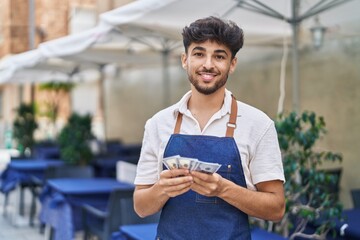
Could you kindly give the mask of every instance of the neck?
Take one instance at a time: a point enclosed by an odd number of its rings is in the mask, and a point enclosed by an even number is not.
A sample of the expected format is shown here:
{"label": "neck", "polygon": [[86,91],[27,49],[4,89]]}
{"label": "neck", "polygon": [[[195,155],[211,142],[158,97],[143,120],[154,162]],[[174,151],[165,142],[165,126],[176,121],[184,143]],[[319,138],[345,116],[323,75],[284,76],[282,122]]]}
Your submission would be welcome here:
{"label": "neck", "polygon": [[194,89],[192,89],[192,93],[191,98],[190,98],[188,103],[188,107],[191,112],[212,112],[212,113],[216,112],[222,107],[224,99],[225,93],[225,88],[221,89],[220,89],[214,93],[209,95],[205,95],[198,92]]}

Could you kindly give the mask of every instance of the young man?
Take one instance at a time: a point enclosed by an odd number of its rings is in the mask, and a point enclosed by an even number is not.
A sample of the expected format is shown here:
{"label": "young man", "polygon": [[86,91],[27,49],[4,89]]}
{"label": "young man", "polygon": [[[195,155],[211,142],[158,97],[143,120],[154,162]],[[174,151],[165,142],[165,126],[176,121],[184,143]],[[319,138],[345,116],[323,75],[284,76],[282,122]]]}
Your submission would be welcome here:
{"label": "young man", "polygon": [[[196,21],[183,29],[183,39],[185,51],[181,59],[183,67],[187,73],[192,89],[176,104],[157,113],[146,123],[142,149],[135,181],[134,206],[137,214],[144,217],[162,210],[156,239],[251,239],[247,215],[278,222],[284,214],[284,193],[283,186],[284,178],[282,162],[274,122],[262,112],[233,98],[231,93],[225,87],[229,75],[234,72],[237,62],[236,54],[243,44],[243,32],[236,24],[213,17],[209,17]],[[211,174],[183,169],[163,170],[162,159],[175,155],[191,158],[196,158],[202,161],[222,164],[218,172]]]}

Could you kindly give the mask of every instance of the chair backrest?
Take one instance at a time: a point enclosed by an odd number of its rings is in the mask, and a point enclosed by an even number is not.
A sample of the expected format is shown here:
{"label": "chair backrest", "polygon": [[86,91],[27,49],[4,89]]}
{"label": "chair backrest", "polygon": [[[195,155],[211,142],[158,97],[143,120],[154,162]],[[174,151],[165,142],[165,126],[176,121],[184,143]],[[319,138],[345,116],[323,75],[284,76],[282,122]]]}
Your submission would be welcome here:
{"label": "chair backrest", "polygon": [[352,189],[351,192],[353,204],[354,208],[360,208],[360,189]]}
{"label": "chair backrest", "polygon": [[126,182],[129,183],[133,184],[135,179],[137,165],[135,164],[119,160],[116,164],[116,177],[118,181]]}
{"label": "chair backrest", "polygon": [[134,210],[133,203],[133,190],[128,190],[116,189],[111,193],[109,201],[108,210],[107,208],[108,215],[108,219],[107,223],[109,228],[112,232],[118,230],[119,226],[133,224],[156,223],[158,222],[160,217],[160,213],[148,217],[142,218],[139,217]]}
{"label": "chair backrest", "polygon": [[333,181],[330,184],[326,185],[326,188],[331,194],[332,192],[337,200],[339,199],[340,187],[340,183],[342,172],[342,168],[336,168],[332,169],[329,169],[323,170],[327,175],[331,177]]}
{"label": "chair backrest", "polygon": [[64,178],[90,178],[94,177],[94,171],[92,167],[93,166],[82,166],[62,165],[64,166],[49,167],[45,172],[45,179]]}

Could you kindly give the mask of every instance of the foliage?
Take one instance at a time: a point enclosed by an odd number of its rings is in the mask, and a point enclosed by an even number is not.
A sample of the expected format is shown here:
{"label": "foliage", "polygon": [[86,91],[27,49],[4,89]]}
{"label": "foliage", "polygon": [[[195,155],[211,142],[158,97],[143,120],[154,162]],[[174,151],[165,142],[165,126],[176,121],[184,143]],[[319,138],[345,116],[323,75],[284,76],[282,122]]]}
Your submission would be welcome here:
{"label": "foliage", "polygon": [[[326,133],[324,117],[317,117],[315,113],[311,112],[303,112],[300,117],[295,113],[291,113],[287,116],[279,116],[279,119],[275,122],[278,133],[279,144],[282,151],[284,169],[286,180],[285,186],[286,208],[286,212],[283,220],[275,225],[275,229],[291,239],[299,236],[304,238],[313,239],[324,239],[335,223],[334,218],[340,218],[342,210],[342,205],[338,202],[337,193],[333,190],[331,186],[336,186],[339,180],[338,176],[332,175],[318,168],[325,162],[342,162],[342,155],[328,151],[316,151],[314,147],[317,141]],[[305,232],[306,228],[312,226],[316,228],[315,232],[309,234]]]}
{"label": "foliage", "polygon": [[69,92],[73,89],[74,85],[74,83],[61,82],[48,82],[40,85],[39,88],[41,90],[48,91],[49,93],[49,98],[47,98],[46,102],[45,102],[47,110],[43,115],[47,116],[51,121],[51,122],[55,123],[56,120],[58,115],[59,107],[61,100],[65,94]]}
{"label": "foliage", "polygon": [[67,124],[61,131],[58,137],[58,142],[60,149],[61,158],[66,162],[70,164],[77,165],[84,165],[88,164],[91,160],[93,156],[89,145],[89,141],[94,138],[93,134],[91,132],[91,115],[87,115],[81,116],[75,113],[73,113],[70,117]]}
{"label": "foliage", "polygon": [[19,151],[21,155],[25,155],[24,154],[27,149],[31,150],[35,142],[34,137],[34,131],[37,129],[38,125],[35,118],[35,108],[33,104],[28,104],[23,103],[19,107],[16,111],[17,111],[17,115],[15,120],[13,124],[13,134],[14,138],[17,142]]}

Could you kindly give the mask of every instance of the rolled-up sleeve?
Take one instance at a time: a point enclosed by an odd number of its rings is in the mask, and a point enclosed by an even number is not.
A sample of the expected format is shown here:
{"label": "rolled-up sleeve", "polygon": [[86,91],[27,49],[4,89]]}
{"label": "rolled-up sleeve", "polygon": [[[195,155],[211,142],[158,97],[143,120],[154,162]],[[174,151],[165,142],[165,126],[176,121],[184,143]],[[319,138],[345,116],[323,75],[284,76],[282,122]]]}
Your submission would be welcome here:
{"label": "rolled-up sleeve", "polygon": [[265,130],[257,145],[255,153],[253,158],[250,162],[250,170],[253,184],[256,184],[260,182],[275,180],[280,180],[285,182],[281,153],[279,146],[276,129],[272,121]]}
{"label": "rolled-up sleeve", "polygon": [[158,143],[157,137],[158,135],[154,121],[150,119],[145,123],[145,128],[140,157],[137,167],[136,177],[134,183],[136,185],[143,185],[154,184],[158,180],[159,168],[157,152],[157,148],[156,146]]}

